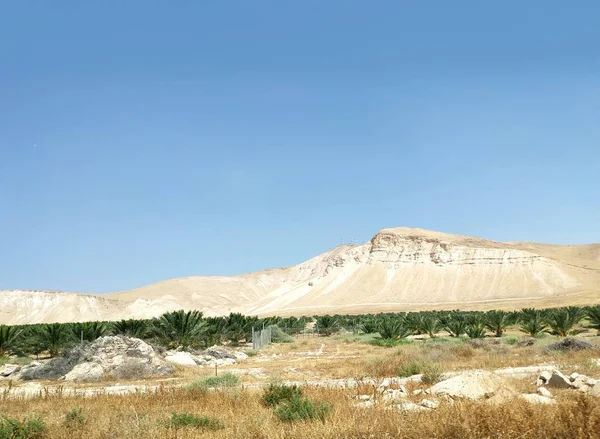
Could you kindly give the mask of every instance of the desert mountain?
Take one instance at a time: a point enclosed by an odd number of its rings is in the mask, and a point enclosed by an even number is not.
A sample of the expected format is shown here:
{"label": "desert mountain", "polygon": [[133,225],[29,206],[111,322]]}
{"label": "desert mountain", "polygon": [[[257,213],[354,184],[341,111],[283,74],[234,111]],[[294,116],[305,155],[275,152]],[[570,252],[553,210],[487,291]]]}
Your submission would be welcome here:
{"label": "desert mountain", "polygon": [[531,243],[502,243],[483,239],[408,228],[381,229],[369,242],[362,245],[343,245],[295,266],[228,277],[191,277],[168,280],[129,291],[97,295],[39,291],[0,291],[0,322],[13,324],[155,317],[166,311],[181,309],[200,309],[208,316],[239,312],[254,315],[310,315],[318,313],[357,313],[425,309],[480,309],[495,308],[514,309],[526,306],[548,307],[569,304],[590,304],[600,302],[600,244],[566,246]]}

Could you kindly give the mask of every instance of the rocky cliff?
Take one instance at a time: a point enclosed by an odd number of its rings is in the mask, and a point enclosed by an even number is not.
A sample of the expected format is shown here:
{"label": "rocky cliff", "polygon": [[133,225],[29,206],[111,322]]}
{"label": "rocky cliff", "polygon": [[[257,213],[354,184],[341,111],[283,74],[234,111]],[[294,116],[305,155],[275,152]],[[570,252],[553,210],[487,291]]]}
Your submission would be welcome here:
{"label": "rocky cliff", "polygon": [[29,323],[55,321],[110,320],[125,318],[147,318],[175,309],[201,309],[209,316],[230,313],[297,315],[318,313],[373,312],[391,310],[433,308],[516,308],[520,306],[556,306],[571,302],[584,304],[600,302],[600,247],[596,244],[585,246],[560,246],[530,243],[503,243],[476,238],[408,228],[383,229],[364,245],[344,245],[295,266],[229,277],[192,277],[170,280],[129,291],[95,296],[50,292],[0,291],[0,323]]}

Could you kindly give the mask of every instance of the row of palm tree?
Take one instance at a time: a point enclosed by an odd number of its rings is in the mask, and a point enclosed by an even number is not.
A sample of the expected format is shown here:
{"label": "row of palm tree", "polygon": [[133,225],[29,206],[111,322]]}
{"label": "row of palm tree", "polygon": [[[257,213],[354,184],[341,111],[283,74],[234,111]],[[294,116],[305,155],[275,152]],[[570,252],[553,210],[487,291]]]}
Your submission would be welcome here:
{"label": "row of palm tree", "polygon": [[[118,334],[149,340],[167,347],[199,348],[227,341],[234,345],[250,340],[252,329],[277,325],[292,335],[304,330],[308,322],[313,321],[312,317],[272,317],[260,319],[235,313],[222,317],[204,317],[201,311],[180,311],[167,312],[157,319],[137,320],[132,319],[113,322],[88,322],[64,324],[50,324],[19,326],[0,325],[0,357],[10,353],[38,354],[45,351],[53,357],[66,347],[78,342],[95,340],[103,335]],[[574,307],[540,310],[530,308],[512,312],[496,310],[485,312],[441,311],[372,314],[352,316],[342,315],[332,315],[314,316],[315,329],[319,335],[328,336],[344,328],[367,333],[379,333],[382,339],[400,339],[412,334],[427,334],[433,339],[443,330],[453,337],[467,336],[473,338],[482,338],[489,332],[498,338],[503,335],[507,327],[517,325],[522,332],[535,337],[547,333],[562,337],[576,334],[582,330],[580,324],[585,318],[588,327],[600,331],[600,306],[586,308]]]}
{"label": "row of palm tree", "polygon": [[402,338],[415,334],[427,334],[434,339],[440,331],[446,331],[451,337],[460,337],[465,335],[471,338],[482,338],[490,332],[496,337],[502,337],[508,327],[518,325],[521,331],[533,337],[537,337],[544,333],[564,337],[576,334],[584,330],[578,326],[584,319],[588,320],[587,328],[596,329],[600,332],[600,306],[586,308],[574,307],[541,310],[533,309],[524,309],[520,311],[511,312],[496,310],[485,312],[462,312],[458,311],[444,312],[432,312],[385,314],[365,316],[360,327],[361,331],[365,333],[379,333],[382,339],[395,339]]}

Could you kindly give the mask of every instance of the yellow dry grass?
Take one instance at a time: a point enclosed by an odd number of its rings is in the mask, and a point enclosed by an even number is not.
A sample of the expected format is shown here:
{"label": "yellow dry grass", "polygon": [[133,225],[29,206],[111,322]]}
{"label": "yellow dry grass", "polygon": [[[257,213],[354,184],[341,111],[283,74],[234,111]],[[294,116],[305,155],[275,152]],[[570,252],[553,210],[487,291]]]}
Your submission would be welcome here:
{"label": "yellow dry grass", "polygon": [[[27,414],[41,415],[48,427],[47,438],[75,439],[142,438],[324,438],[585,438],[600,438],[600,399],[581,396],[575,391],[556,392],[558,404],[551,406],[535,406],[516,399],[500,405],[465,401],[444,405],[432,411],[402,413],[381,408],[357,408],[353,396],[363,393],[374,394],[374,385],[361,384],[355,389],[306,387],[305,394],[312,400],[325,402],[332,408],[325,421],[287,423],[279,420],[271,409],[261,405],[262,390],[248,387],[276,380],[314,381],[344,378],[376,378],[397,376],[399,369],[412,362],[436,364],[444,371],[479,368],[488,370],[553,362],[566,374],[576,371],[600,379],[600,367],[591,360],[600,356],[596,350],[565,353],[549,352],[544,348],[557,338],[549,337],[539,340],[531,347],[492,338],[472,341],[441,338],[434,341],[421,340],[391,348],[368,345],[359,337],[349,335],[298,340],[294,343],[270,346],[257,355],[237,365],[219,368],[219,373],[233,371],[242,377],[242,387],[228,390],[203,392],[186,390],[180,386],[215,373],[213,368],[178,368],[172,379],[123,382],[119,384],[165,384],[158,392],[123,396],[101,395],[93,398],[48,396],[27,400],[0,400],[0,416],[23,418]],[[217,418],[224,423],[225,429],[214,431],[190,428],[171,429],[162,422],[169,418],[172,412],[185,412]],[[65,414],[75,407],[81,407],[87,423],[69,428],[65,423]],[[509,380],[512,386],[522,392],[536,392],[531,379]],[[74,386],[83,387],[117,384],[106,382]],[[600,346],[600,337],[585,337],[589,341]],[[408,389],[423,388],[423,384],[411,384]]]}
{"label": "yellow dry grass", "polygon": [[[305,392],[311,399],[326,402],[332,408],[324,422],[318,421],[282,422],[274,415],[273,410],[262,405],[260,391],[246,390],[221,391],[204,393],[181,390],[169,390],[147,395],[117,396],[102,396],[90,399],[72,398],[42,398],[26,401],[0,402],[1,415],[21,418],[26,413],[36,413],[44,419],[48,427],[47,438],[57,439],[160,438],[262,438],[267,439],[320,438],[324,439],[343,438],[498,438],[600,438],[600,400],[582,396],[562,397],[556,406],[535,406],[517,400],[501,405],[463,401],[445,405],[431,411],[402,413],[378,408],[364,409],[355,407],[345,391],[338,389],[309,389]],[[226,428],[209,432],[193,428],[170,429],[161,422],[169,418],[173,411],[188,412],[203,416],[207,415],[221,420]],[[74,407],[81,407],[86,424],[69,427],[65,422],[65,414]]]}

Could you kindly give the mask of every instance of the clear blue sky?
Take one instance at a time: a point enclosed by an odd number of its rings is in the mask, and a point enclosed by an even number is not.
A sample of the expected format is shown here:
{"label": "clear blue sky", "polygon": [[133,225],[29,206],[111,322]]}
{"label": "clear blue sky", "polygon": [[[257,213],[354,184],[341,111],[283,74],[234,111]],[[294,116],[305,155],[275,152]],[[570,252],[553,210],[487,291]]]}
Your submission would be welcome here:
{"label": "clear blue sky", "polygon": [[381,228],[403,225],[503,240],[532,240],[556,243],[600,242],[600,1],[526,1],[259,1],[3,1],[0,11],[0,289],[58,289],[66,291],[99,292],[123,290],[179,276],[233,274],[298,263],[344,242],[365,242]]}

